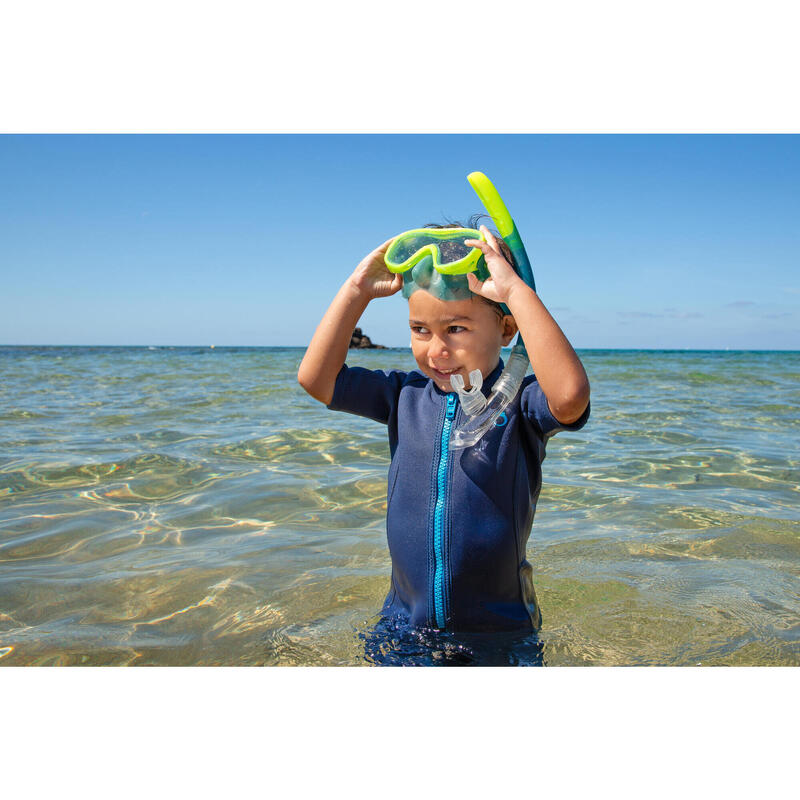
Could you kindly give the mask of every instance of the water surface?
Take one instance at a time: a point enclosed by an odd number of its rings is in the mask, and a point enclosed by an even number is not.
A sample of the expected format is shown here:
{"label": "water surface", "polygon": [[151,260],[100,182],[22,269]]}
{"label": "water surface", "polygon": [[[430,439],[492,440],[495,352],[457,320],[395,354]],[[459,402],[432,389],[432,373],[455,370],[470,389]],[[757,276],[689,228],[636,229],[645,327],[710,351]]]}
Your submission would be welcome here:
{"label": "water surface", "polygon": [[[0,664],[177,664],[367,665],[362,635],[370,628],[388,587],[390,566],[385,540],[385,482],[390,458],[383,425],[326,409],[302,392],[294,380],[303,349],[2,347],[0,359]],[[780,352],[580,351],[592,384],[592,419],[582,431],[551,438],[543,467],[544,481],[528,552],[543,613],[543,660],[546,665],[800,664],[800,353]],[[385,369],[414,367],[410,350],[353,352],[347,363]]]}

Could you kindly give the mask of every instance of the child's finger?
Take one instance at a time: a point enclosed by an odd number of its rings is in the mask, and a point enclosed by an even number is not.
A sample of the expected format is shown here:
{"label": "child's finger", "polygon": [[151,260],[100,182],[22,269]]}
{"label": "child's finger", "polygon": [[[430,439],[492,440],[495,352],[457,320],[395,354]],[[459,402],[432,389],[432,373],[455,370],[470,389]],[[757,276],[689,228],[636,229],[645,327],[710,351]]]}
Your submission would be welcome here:
{"label": "child's finger", "polygon": [[473,291],[483,292],[484,289],[487,283],[493,280],[490,276],[483,280],[479,279],[475,272],[465,274],[470,288]]}
{"label": "child's finger", "polygon": [[464,240],[464,244],[481,250],[485,254],[494,252],[491,247],[488,243],[480,240],[470,239]]}
{"label": "child's finger", "polygon": [[505,260],[505,256],[495,236],[491,232],[487,230],[485,234],[494,253],[499,257]]}
{"label": "child's finger", "polygon": [[480,249],[484,256],[497,256],[505,261],[505,257],[496,240],[488,230],[481,226],[484,230],[484,235],[490,236],[493,240],[484,242],[479,240],[469,239],[465,240],[464,243],[475,248]]}
{"label": "child's finger", "polygon": [[467,273],[467,278],[468,284],[470,291],[475,293],[479,293],[482,288],[484,281],[479,280],[474,273]]}
{"label": "child's finger", "polygon": [[474,273],[467,273],[468,288],[473,293],[489,299],[496,299],[493,280],[489,278],[483,281],[479,280]]}
{"label": "child's finger", "polygon": [[480,228],[490,246],[498,255],[502,255],[502,251],[496,238],[493,234],[485,225],[481,225]]}
{"label": "child's finger", "polygon": [[467,244],[481,250],[485,258],[486,266],[493,277],[498,267],[502,270],[504,265],[509,266],[502,251],[493,249],[489,243],[476,240],[465,240],[465,244]]}

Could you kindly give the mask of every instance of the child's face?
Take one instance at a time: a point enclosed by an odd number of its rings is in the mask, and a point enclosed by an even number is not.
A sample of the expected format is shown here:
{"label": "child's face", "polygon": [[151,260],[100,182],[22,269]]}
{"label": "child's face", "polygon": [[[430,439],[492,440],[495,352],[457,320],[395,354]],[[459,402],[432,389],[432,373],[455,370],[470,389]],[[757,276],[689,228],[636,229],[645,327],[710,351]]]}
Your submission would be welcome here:
{"label": "child's face", "polygon": [[409,297],[409,316],[412,350],[419,369],[434,381],[439,388],[446,392],[453,391],[450,381],[451,374],[460,373],[469,388],[469,372],[479,368],[484,378],[497,366],[501,346],[508,344],[518,329],[512,317],[506,316],[501,319],[492,307],[478,298],[455,301],[443,301],[423,290],[417,290]]}

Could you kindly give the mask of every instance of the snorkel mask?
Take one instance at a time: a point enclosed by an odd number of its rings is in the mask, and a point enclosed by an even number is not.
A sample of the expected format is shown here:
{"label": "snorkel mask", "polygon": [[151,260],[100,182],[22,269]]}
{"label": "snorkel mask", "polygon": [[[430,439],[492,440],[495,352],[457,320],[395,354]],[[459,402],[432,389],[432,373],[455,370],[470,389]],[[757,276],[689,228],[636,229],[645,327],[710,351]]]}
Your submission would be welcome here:
{"label": "snorkel mask", "polygon": [[415,290],[423,289],[441,300],[456,300],[469,299],[472,295],[465,275],[473,271],[481,282],[490,276],[482,251],[464,244],[465,239],[485,240],[483,233],[476,229],[464,228],[422,228],[408,231],[396,237],[385,254],[384,261],[388,270],[396,274],[403,274],[403,295],[407,300]]}
{"label": "snorkel mask", "polygon": [[[440,229],[416,229],[399,235],[388,248],[384,260],[389,271],[403,274],[403,296],[407,298],[418,289],[424,289],[442,300],[468,299],[472,294],[468,287],[466,274],[474,271],[479,280],[484,281],[490,274],[480,251],[463,244],[465,238],[486,240],[480,231],[463,228]],[[519,391],[530,361],[520,335],[502,373],[493,386],[491,395],[488,399],[481,393],[482,375],[478,369],[469,374],[471,388],[466,391],[462,375],[451,376],[452,389],[458,393],[466,418],[456,429],[451,444],[457,448],[470,447],[478,443],[488,430],[492,428]],[[516,226],[499,194],[487,176],[480,172],[472,172],[467,179],[483,204],[512,253],[516,271],[528,286],[535,290],[535,284],[529,259]]]}

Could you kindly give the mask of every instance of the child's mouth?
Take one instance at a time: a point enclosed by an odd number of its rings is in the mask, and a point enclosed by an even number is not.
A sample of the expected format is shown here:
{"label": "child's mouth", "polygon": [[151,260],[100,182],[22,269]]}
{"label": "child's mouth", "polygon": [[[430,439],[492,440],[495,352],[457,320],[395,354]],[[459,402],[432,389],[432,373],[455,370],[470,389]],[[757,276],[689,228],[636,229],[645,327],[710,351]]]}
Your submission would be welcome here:
{"label": "child's mouth", "polygon": [[436,379],[444,382],[449,383],[451,375],[459,373],[460,369],[458,368],[454,368],[446,370],[441,370],[431,367],[432,372],[433,372]]}

